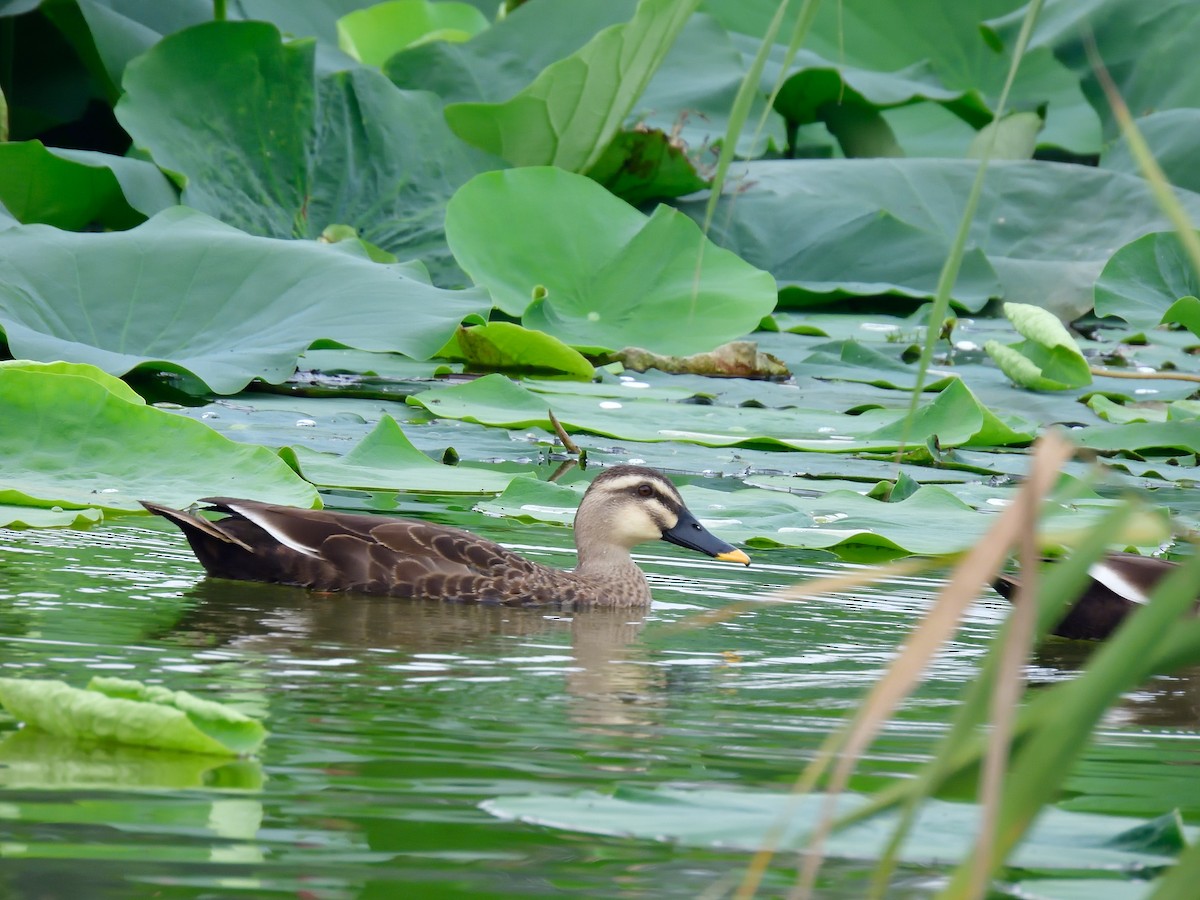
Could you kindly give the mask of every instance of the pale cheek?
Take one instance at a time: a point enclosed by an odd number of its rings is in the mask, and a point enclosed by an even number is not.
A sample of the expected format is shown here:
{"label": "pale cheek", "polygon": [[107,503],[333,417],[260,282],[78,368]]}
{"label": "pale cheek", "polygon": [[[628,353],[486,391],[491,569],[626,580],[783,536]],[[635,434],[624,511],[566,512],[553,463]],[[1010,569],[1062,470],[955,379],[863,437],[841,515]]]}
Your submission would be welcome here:
{"label": "pale cheek", "polygon": [[632,523],[628,535],[634,543],[643,543],[661,539],[662,531],[654,521],[649,516],[641,516],[636,523]]}

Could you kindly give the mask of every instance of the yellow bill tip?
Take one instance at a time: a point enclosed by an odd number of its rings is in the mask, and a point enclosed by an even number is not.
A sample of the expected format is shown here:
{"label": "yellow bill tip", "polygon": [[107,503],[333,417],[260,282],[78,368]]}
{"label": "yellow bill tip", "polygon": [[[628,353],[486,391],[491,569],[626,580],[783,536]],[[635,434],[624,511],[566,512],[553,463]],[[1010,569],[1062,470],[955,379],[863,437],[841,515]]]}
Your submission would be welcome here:
{"label": "yellow bill tip", "polygon": [[748,555],[741,550],[736,548],[729,551],[714,555],[716,559],[724,561],[740,563],[749,566],[751,561]]}

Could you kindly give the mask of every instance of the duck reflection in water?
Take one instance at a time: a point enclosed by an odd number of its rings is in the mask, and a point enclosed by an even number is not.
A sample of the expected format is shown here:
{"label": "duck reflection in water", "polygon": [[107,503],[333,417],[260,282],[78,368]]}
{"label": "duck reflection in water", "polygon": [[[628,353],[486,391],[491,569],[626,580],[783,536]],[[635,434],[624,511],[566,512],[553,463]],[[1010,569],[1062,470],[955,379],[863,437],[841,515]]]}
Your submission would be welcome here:
{"label": "duck reflection in water", "polygon": [[[346,667],[357,671],[359,684],[365,677],[393,685],[407,679],[454,681],[511,676],[517,692],[521,680],[561,674],[568,697],[567,714],[579,725],[600,729],[615,728],[635,738],[626,728],[654,724],[667,692],[673,690],[666,669],[645,664],[648,650],[639,640],[647,617],[646,610],[613,608],[557,609],[411,600],[400,603],[352,593],[322,594],[287,586],[204,579],[186,593],[192,607],[163,637],[194,647],[219,648],[272,661],[287,660],[299,669],[308,660],[350,659]],[[561,646],[562,635],[569,635],[569,647]]]}

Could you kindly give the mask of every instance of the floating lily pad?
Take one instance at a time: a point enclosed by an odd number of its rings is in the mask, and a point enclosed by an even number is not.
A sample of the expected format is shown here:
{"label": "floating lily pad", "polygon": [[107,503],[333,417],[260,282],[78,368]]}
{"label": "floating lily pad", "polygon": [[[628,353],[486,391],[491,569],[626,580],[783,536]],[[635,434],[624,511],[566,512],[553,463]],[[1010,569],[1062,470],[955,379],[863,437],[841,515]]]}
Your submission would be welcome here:
{"label": "floating lily pad", "polygon": [[1071,440],[1081,446],[1096,450],[1117,453],[1173,450],[1195,453],[1200,452],[1200,432],[1194,420],[1133,423],[1123,425],[1100,425],[1074,430],[1071,434]]}
{"label": "floating lily pad", "polygon": [[267,736],[261,723],[229,707],[182,692],[123,679],[94,677],[85,689],[74,688],[60,681],[30,679],[0,678],[0,705],[25,725],[59,736],[83,740],[96,740],[204,754],[232,756],[255,753]]}
{"label": "floating lily pad", "polygon": [[373,431],[343,457],[315,452],[304,447],[287,447],[279,452],[284,460],[309,481],[322,486],[374,490],[421,491],[455,493],[498,493],[522,473],[497,471],[463,466],[451,466],[438,463],[414,447],[393,418],[385,415]]}
{"label": "floating lily pad", "polygon": [[[99,523],[103,517],[102,510],[95,508],[64,508],[59,506],[48,508],[20,505],[0,502],[0,527],[14,529],[71,527],[76,528],[85,528]],[[4,490],[0,487],[0,496],[4,495]]]}
{"label": "floating lily pad", "polygon": [[567,428],[636,441],[682,441],[714,446],[762,444],[829,452],[896,449],[903,440],[916,445],[936,435],[942,446],[1024,444],[1031,440],[1035,429],[1027,422],[996,416],[979,403],[962,381],[953,378],[942,392],[919,409],[912,425],[904,425],[908,405],[890,409],[870,409],[857,416],[841,416],[822,410],[795,408],[782,415],[776,410],[714,406],[684,406],[668,401],[634,398],[626,402],[560,394],[543,397],[497,374],[465,384],[427,391],[408,398],[409,403],[419,405],[438,416],[506,427],[550,427],[547,406]]}
{"label": "floating lily pad", "polygon": [[89,367],[72,367],[72,373],[17,366],[0,366],[0,453],[4,463],[0,483],[0,524],[75,524],[60,520],[81,509],[90,520],[98,509],[109,513],[141,511],[139,499],[151,499],[183,507],[205,496],[232,495],[307,507],[320,505],[315,491],[266,448],[234,443],[203,424],[130,399],[109,389],[110,376]]}
{"label": "floating lily pad", "polygon": [[[923,485],[902,500],[887,503],[855,490],[832,490],[814,497],[766,490],[719,491],[688,484],[681,489],[686,504],[705,526],[727,541],[765,548],[778,547],[831,550],[846,558],[866,560],[910,554],[945,554],[970,548],[992,524],[992,516],[953,495],[954,487]],[[576,488],[525,479],[515,480],[498,499],[480,502],[478,510],[525,520],[563,524],[572,520],[580,495]],[[1047,544],[1061,540],[1094,523],[1112,506],[1109,501],[1087,497],[1068,506],[1052,506],[1044,524]],[[1166,536],[1165,523],[1157,520],[1134,523],[1127,535],[1131,543],[1150,545]],[[1011,500],[1011,491],[995,490],[993,512]],[[969,499],[986,509],[988,500],[977,494]]]}
{"label": "floating lily pad", "polygon": [[[572,831],[675,842],[687,846],[734,848],[748,851],[771,847],[784,851],[802,850],[827,801],[826,796],[710,789],[690,790],[665,787],[649,790],[623,787],[611,795],[587,791],[572,795],[534,795],[503,797],[483,803],[483,809],[501,818]],[[1142,820],[1050,809],[1044,810],[1025,840],[1009,860],[1012,866],[1041,870],[1086,869],[1132,869],[1173,864],[1178,853],[1131,843],[1135,834],[1146,830]],[[905,862],[928,865],[964,858],[972,852],[980,811],[974,805],[926,800],[898,857]],[[889,812],[834,832],[825,842],[826,855],[849,859],[874,859],[881,856],[897,824],[899,813]],[[869,799],[847,793],[835,801],[839,816],[866,805]],[[1181,826],[1173,815],[1176,846],[1194,841],[1199,832],[1194,828]]]}

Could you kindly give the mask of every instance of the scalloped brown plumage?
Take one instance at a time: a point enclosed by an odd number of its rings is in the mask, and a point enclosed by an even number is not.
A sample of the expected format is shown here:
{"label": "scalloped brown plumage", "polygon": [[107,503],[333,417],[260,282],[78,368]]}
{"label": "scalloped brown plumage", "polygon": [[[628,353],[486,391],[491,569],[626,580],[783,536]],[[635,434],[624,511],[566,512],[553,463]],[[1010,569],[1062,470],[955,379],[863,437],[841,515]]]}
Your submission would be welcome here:
{"label": "scalloped brown plumage", "polygon": [[543,603],[568,602],[614,606],[643,606],[652,600],[645,576],[628,554],[633,545],[660,538],[724,560],[749,564],[749,557],[704,529],[687,509],[672,482],[653,470],[635,466],[616,466],[600,473],[586,491],[574,523],[579,566],[569,572],[542,565],[468,531],[421,521],[288,507],[228,498],[213,498],[203,501],[228,516],[216,521],[144,500],[144,507],[180,526],[205,570],[214,577],[293,584],[321,591],[353,591],[397,597],[497,603]]}

